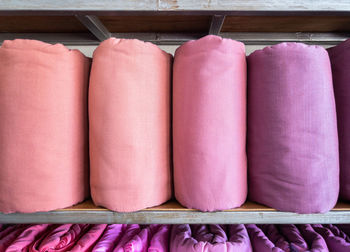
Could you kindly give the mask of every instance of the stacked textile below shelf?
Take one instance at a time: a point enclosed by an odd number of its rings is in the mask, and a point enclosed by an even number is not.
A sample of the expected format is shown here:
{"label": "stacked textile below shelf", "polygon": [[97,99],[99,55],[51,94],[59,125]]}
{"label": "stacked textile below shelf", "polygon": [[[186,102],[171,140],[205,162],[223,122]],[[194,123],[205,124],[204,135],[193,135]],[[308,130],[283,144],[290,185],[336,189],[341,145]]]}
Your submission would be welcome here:
{"label": "stacked textile below shelf", "polygon": [[251,224],[245,225],[241,224],[233,225],[161,225],[113,224],[109,225],[103,224],[92,225],[86,224],[72,224],[54,225],[42,224],[40,225],[8,225],[0,228],[0,251],[4,252],[17,251],[42,252],[53,251],[72,251],[76,252],[80,251],[103,252],[109,251],[120,252],[168,252],[248,252],[252,251],[263,252],[289,252],[298,251],[345,252],[350,251],[350,225],[289,225],[257,225]]}

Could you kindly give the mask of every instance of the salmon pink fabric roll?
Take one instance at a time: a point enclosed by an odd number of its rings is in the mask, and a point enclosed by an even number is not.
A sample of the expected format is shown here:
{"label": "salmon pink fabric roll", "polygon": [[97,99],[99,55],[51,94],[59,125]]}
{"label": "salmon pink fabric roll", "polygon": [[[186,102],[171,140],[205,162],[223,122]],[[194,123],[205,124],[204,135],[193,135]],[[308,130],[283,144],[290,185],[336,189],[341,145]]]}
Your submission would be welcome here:
{"label": "salmon pink fabric roll", "polygon": [[90,177],[92,198],[95,204],[106,207],[115,211],[125,212],[134,211],[161,204],[171,198],[170,141],[170,85],[172,56],[161,50],[155,45],[137,40],[128,40],[111,38],[101,43],[94,53],[90,80],[89,101],[90,143],[91,173]]}
{"label": "salmon pink fabric roll", "polygon": [[340,174],[340,198],[347,200],[350,200],[350,130],[349,132],[350,124],[350,70],[350,38],[347,41],[343,42],[336,46],[328,49],[331,62],[333,77],[333,83],[336,105],[339,140]]}
{"label": "salmon pink fabric roll", "polygon": [[337,124],[330,61],[326,50],[319,46],[310,46],[300,43],[283,43],[253,52],[248,58],[248,132],[249,196],[252,200],[280,210],[301,213],[310,213],[327,212],[334,206],[337,200],[339,191],[339,163]]}
{"label": "salmon pink fabric roll", "polygon": [[87,99],[89,60],[77,50],[70,50],[60,44],[53,45],[33,40],[16,40],[12,41],[4,41],[0,49],[0,194],[0,211],[5,213],[47,211],[70,206],[84,200],[88,193],[88,178]]}
{"label": "salmon pink fabric roll", "polygon": [[173,84],[173,123],[175,196],[182,205],[204,211],[212,211],[232,208],[240,206],[245,201],[247,192],[246,135],[246,60],[244,44],[239,42],[210,35],[195,41],[187,42],[176,50],[174,63]]}

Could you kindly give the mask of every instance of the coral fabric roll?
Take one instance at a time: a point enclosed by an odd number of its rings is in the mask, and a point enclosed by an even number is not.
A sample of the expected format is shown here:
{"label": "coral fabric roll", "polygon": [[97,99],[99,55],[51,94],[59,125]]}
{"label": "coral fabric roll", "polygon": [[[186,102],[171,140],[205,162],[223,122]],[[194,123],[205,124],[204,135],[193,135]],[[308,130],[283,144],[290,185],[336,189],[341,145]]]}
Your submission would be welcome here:
{"label": "coral fabric roll", "polygon": [[176,50],[174,62],[173,83],[173,123],[175,196],[182,205],[204,211],[212,211],[232,208],[240,206],[246,200],[247,188],[246,149],[246,63],[245,48],[242,43],[232,40],[210,35],[195,41],[187,42]]}
{"label": "coral fabric roll", "polygon": [[247,231],[244,225],[230,225],[226,226],[218,225],[192,225],[184,224],[182,225],[173,225],[171,234],[170,245],[170,252],[179,252],[177,251],[186,252],[219,252],[223,251],[230,252],[251,252],[252,248]]}
{"label": "coral fabric roll", "polygon": [[88,177],[87,100],[89,60],[77,50],[69,50],[60,44],[52,45],[38,41],[30,40],[15,40],[13,41],[4,41],[0,49],[0,194],[0,212],[8,213],[15,212],[24,212],[47,211],[70,206],[84,200],[88,193]]}
{"label": "coral fabric roll", "polygon": [[115,211],[125,212],[134,211],[161,204],[171,198],[170,141],[170,108],[171,70],[172,56],[166,53],[153,44],[140,41],[111,38],[101,43],[94,53],[91,73],[89,95],[90,147],[91,173],[90,180],[92,197],[95,204],[103,206]]}
{"label": "coral fabric roll", "polygon": [[336,203],[339,191],[339,166],[337,126],[334,96],[332,85],[332,76],[329,58],[326,50],[318,46],[309,46],[299,43],[283,43],[253,52],[248,58],[248,149],[249,176],[249,196],[252,200],[280,210],[301,213],[315,213],[329,211]]}
{"label": "coral fabric roll", "polygon": [[340,171],[340,198],[347,200],[350,200],[350,130],[349,132],[350,124],[350,70],[350,39],[334,47],[328,49],[331,62],[333,77],[333,84],[336,104],[338,127],[339,141]]}

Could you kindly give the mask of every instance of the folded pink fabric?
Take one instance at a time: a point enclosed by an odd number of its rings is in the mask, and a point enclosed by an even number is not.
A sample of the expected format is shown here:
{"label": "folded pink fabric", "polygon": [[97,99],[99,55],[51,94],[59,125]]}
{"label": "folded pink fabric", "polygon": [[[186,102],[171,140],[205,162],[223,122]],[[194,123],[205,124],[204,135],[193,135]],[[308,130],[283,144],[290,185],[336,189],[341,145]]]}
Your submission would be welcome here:
{"label": "folded pink fabric", "polygon": [[0,213],[47,211],[70,206],[84,200],[88,193],[87,177],[88,161],[87,118],[87,96],[89,60],[77,50],[69,50],[60,44],[52,45],[34,40],[16,40],[12,41],[4,41],[0,49],[0,122],[0,195]]}
{"label": "folded pink fabric", "polygon": [[30,246],[36,239],[40,239],[42,235],[46,232],[46,229],[50,226],[47,224],[43,224],[39,225],[31,225],[26,228],[23,229],[21,233],[17,236],[5,250],[0,250],[6,252],[11,252],[28,251],[30,250]]}
{"label": "folded pink fabric", "polygon": [[92,198],[95,204],[103,206],[115,211],[127,212],[134,211],[161,204],[169,199],[171,195],[170,148],[170,85],[172,56],[166,53],[153,44],[140,41],[110,38],[101,43],[94,53],[91,73],[89,95],[90,147],[91,171],[90,177]]}
{"label": "folded pink fabric", "polygon": [[350,130],[349,132],[350,124],[350,84],[350,38],[347,41],[343,42],[336,46],[328,49],[332,68],[333,78],[333,84],[335,96],[337,116],[339,140],[340,172],[340,198],[347,200],[350,200]]}
{"label": "folded pink fabric", "polygon": [[239,42],[210,35],[195,41],[191,41],[184,44],[176,50],[174,62],[173,85],[173,123],[175,196],[182,205],[204,211],[212,211],[232,208],[240,206],[245,201],[247,192],[246,141],[246,60],[244,44]]}
{"label": "folded pink fabric", "polygon": [[244,225],[230,225],[227,227],[219,225],[192,225],[185,224],[181,225],[173,225],[171,234],[170,245],[170,252],[179,252],[177,251],[186,252],[219,252],[223,251],[230,252],[248,252],[252,251],[251,245],[247,231]]}
{"label": "folded pink fabric", "polygon": [[337,124],[330,61],[326,50],[319,46],[310,46],[299,43],[283,43],[253,52],[248,58],[248,140],[247,144],[249,169],[249,199],[280,210],[301,213],[308,213],[327,212],[334,206],[337,200],[339,191],[339,162]]}
{"label": "folded pink fabric", "polygon": [[107,226],[102,236],[92,250],[92,252],[112,252],[115,246],[119,241],[120,240],[127,225],[123,224],[113,224]]}
{"label": "folded pink fabric", "polygon": [[47,233],[43,239],[39,241],[34,243],[29,251],[30,252],[49,252],[47,251],[58,252],[71,251],[73,247],[75,247],[77,243],[81,238],[89,229],[91,225],[83,224],[66,224],[60,225],[55,227]]}
{"label": "folded pink fabric", "polygon": [[107,226],[107,224],[98,224],[96,225],[91,225],[91,226],[81,237],[72,248],[70,251],[73,252],[84,252],[91,251],[94,246],[100,238]]}

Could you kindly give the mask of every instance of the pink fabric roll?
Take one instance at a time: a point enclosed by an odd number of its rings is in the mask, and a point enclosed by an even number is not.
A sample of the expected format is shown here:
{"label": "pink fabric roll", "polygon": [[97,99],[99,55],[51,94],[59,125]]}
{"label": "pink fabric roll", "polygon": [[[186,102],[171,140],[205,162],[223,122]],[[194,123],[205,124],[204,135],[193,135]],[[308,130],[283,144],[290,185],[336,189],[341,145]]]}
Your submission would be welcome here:
{"label": "pink fabric roll", "polygon": [[60,44],[52,45],[37,41],[29,40],[15,40],[13,41],[4,41],[0,49],[0,194],[0,211],[4,213],[46,211],[67,207],[82,201],[88,195],[87,172],[88,164],[87,117],[87,95],[89,60],[77,50],[69,50]]}
{"label": "pink fabric roll", "polygon": [[171,65],[172,57],[151,43],[146,43],[136,40],[128,40],[111,38],[101,43],[94,53],[90,80],[89,101],[90,141],[91,174],[90,178],[92,198],[95,204],[103,206],[115,211],[127,212],[134,211],[161,204],[169,199],[171,195],[170,151],[170,91]]}
{"label": "pink fabric roll", "polygon": [[173,83],[173,123],[175,196],[182,205],[204,211],[210,211],[226,209],[237,207],[244,203],[247,193],[246,128],[246,60],[244,44],[239,42],[210,35],[195,41],[187,42],[176,50],[174,64]]}

